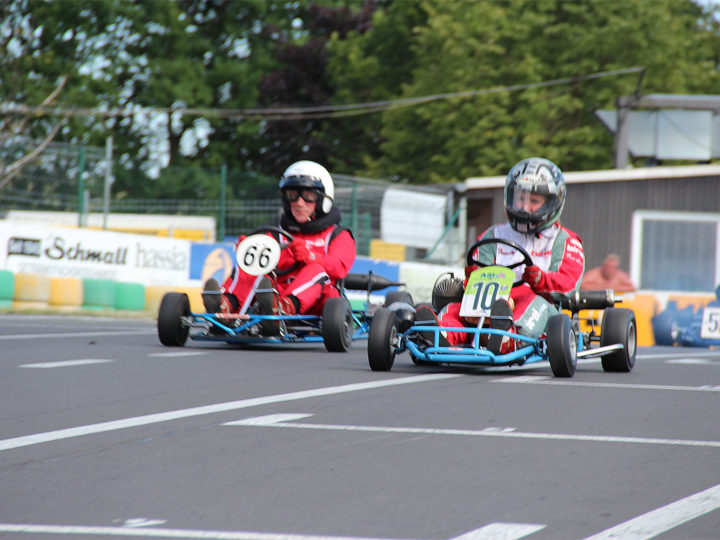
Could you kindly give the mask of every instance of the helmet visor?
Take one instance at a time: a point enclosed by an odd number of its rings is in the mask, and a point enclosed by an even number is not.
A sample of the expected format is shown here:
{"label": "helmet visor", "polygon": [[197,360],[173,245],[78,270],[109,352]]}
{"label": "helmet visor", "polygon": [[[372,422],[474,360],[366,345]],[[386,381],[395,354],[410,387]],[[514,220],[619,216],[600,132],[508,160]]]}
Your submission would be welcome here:
{"label": "helmet visor", "polygon": [[547,195],[530,190],[515,187],[517,188],[513,190],[511,205],[513,209],[531,214],[542,213],[543,208],[547,205],[548,199]]}
{"label": "helmet visor", "polygon": [[283,196],[287,201],[291,202],[295,202],[301,197],[305,202],[310,203],[317,203],[320,197],[320,193],[314,189],[303,189],[289,188],[282,191]]}

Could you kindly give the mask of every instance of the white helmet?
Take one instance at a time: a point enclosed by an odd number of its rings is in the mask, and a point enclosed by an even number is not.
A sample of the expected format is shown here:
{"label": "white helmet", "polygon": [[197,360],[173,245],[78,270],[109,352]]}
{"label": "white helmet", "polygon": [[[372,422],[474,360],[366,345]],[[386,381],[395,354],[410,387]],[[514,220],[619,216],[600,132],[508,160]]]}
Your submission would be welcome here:
{"label": "white helmet", "polygon": [[[334,193],[334,184],[330,173],[321,165],[312,161],[304,160],[293,163],[285,170],[279,184],[280,190],[295,188],[299,188],[312,189],[317,191],[319,195],[318,205],[316,213],[322,215],[327,214],[332,209]],[[289,203],[284,199],[285,212],[289,214]]]}

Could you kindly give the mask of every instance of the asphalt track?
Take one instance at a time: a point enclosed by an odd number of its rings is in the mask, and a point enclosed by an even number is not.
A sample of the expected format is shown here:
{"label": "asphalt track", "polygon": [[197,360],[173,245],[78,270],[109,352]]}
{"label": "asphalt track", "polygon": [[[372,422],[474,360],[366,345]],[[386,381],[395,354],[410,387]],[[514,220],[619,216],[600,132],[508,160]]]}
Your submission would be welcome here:
{"label": "asphalt track", "polygon": [[581,362],[573,379],[553,379],[549,366],[495,370],[426,368],[413,365],[406,354],[398,357],[391,373],[370,372],[364,342],[355,342],[349,353],[327,353],[321,344],[240,349],[228,345],[189,341],[185,348],[165,348],[158,342],[153,321],[89,317],[0,315],[0,538],[174,538],[292,540],[363,538],[398,539],[703,539],[720,539],[720,350],[641,347],[635,370],[630,374],[604,373],[598,360]]}

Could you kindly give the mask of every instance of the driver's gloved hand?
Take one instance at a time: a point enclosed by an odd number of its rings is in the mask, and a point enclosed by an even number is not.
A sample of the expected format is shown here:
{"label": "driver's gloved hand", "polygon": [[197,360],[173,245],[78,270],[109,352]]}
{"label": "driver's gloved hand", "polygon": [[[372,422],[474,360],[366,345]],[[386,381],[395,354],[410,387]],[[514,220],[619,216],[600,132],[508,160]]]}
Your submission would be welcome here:
{"label": "driver's gloved hand", "polygon": [[296,261],[301,262],[307,264],[315,261],[316,257],[314,252],[308,248],[304,240],[299,240],[297,239],[292,241],[288,248],[291,252]]}
{"label": "driver's gloved hand", "polygon": [[522,277],[523,281],[529,284],[534,291],[543,290],[545,286],[546,278],[544,273],[538,266],[533,265],[531,266],[526,266]]}

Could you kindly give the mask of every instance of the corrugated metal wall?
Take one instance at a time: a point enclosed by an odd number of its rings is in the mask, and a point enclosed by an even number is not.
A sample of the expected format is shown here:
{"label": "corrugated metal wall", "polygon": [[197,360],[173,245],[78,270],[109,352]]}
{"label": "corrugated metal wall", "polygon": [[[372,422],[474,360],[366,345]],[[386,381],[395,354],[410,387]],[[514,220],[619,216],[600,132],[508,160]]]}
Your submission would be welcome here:
{"label": "corrugated metal wall", "polygon": [[568,193],[562,222],[580,234],[585,245],[587,269],[599,265],[607,253],[614,252],[620,255],[622,268],[629,271],[633,212],[637,210],[659,210],[705,212],[720,212],[720,177],[654,179],[599,183],[575,183],[568,185]]}
{"label": "corrugated metal wall", "polygon": [[[621,268],[629,272],[633,213],[636,210],[663,210],[693,212],[720,212],[720,175],[709,176],[602,181],[569,181],[565,208],[561,222],[582,237],[586,253],[586,268],[599,266],[607,253],[614,252],[621,256]],[[488,196],[488,191],[492,191],[492,223],[505,221],[503,202],[503,187],[494,187],[476,190],[468,189],[467,196],[469,200]]]}

